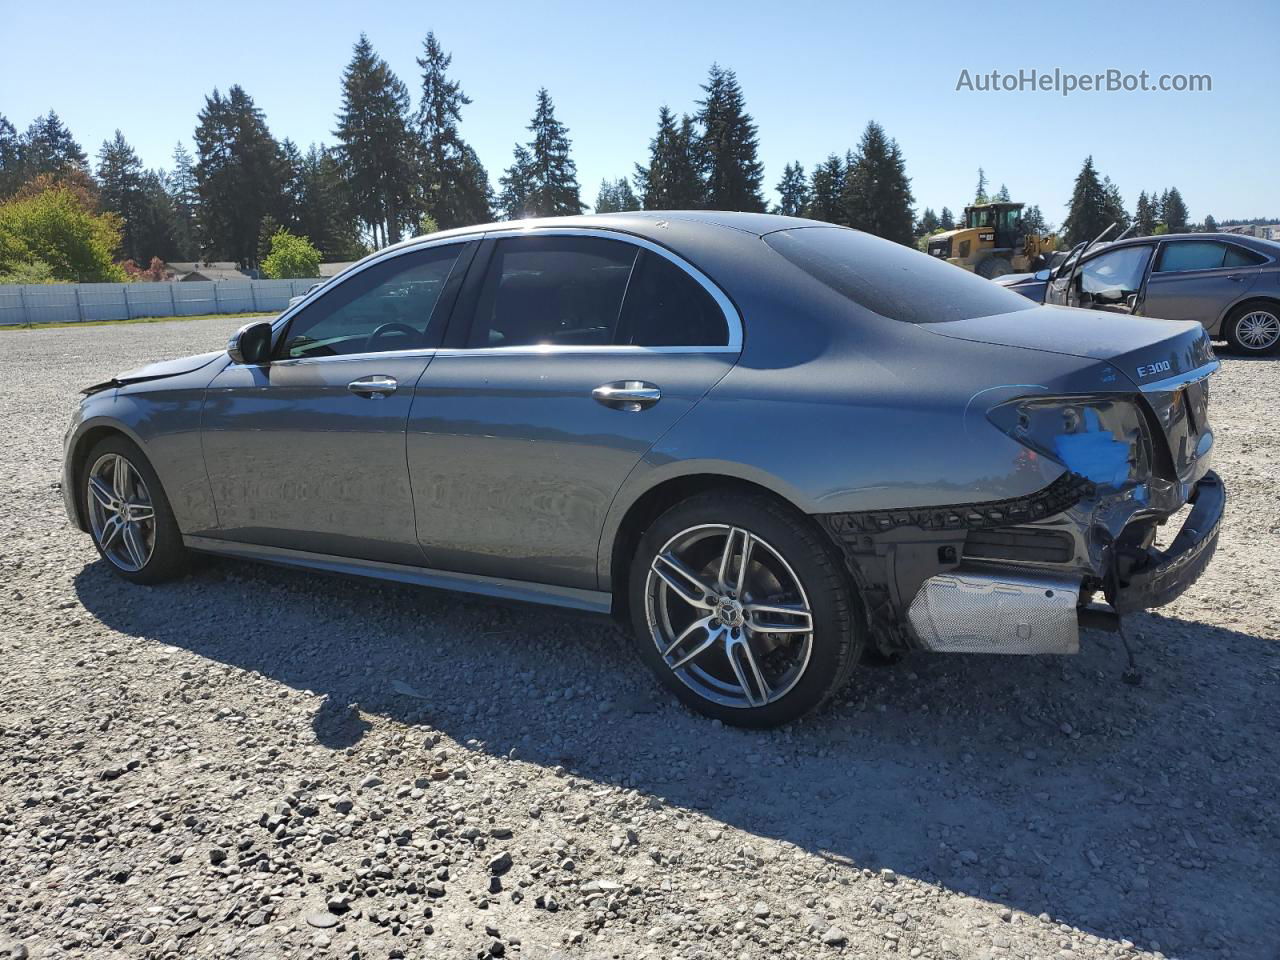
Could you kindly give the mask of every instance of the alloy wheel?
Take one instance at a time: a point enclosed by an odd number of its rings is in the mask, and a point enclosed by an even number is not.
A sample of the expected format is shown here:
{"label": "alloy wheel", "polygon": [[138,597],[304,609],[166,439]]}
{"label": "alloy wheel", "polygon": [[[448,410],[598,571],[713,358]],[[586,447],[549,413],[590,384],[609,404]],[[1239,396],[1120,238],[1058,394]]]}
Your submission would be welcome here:
{"label": "alloy wheel", "polygon": [[155,549],[155,510],[147,487],[137,468],[120,454],[107,453],[96,460],[87,475],[87,499],[92,534],[104,556],[121,570],[136,573],[148,563]]}
{"label": "alloy wheel", "polygon": [[1268,350],[1280,340],[1280,317],[1267,311],[1257,310],[1244,315],[1237,320],[1235,330],[1237,339],[1242,346],[1252,350]]}
{"label": "alloy wheel", "polygon": [[813,648],[813,613],[801,582],[783,556],[763,539],[744,528],[721,524],[707,524],[688,528],[670,539],[652,560],[646,579],[646,616],[651,635],[666,666],[684,685],[711,702],[737,708],[758,708],[777,701],[794,688],[806,671]]}

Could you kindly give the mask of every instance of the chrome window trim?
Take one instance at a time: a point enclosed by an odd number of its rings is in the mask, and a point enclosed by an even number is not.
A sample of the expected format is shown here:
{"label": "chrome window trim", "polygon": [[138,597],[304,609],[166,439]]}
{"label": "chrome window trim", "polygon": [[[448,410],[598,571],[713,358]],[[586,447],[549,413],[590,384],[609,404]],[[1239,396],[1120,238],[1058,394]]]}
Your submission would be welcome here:
{"label": "chrome window trim", "polygon": [[[1150,274],[1153,279],[1162,276],[1179,276],[1203,273],[1220,270],[1239,270],[1262,269],[1277,261],[1264,252],[1240,243],[1225,239],[1213,234],[1206,234],[1204,238],[1192,238],[1184,237],[1172,240],[1161,240],[1156,257],[1153,259]],[[1165,271],[1156,269],[1156,265],[1167,248],[1183,244],[1196,242],[1205,243],[1216,243],[1265,258],[1262,263],[1239,266],[1230,266],[1205,267],[1189,270]]]}
{"label": "chrome window trim", "polygon": [[624,242],[661,256],[692,277],[709,294],[719,307],[726,323],[728,343],[723,345],[691,345],[650,347],[631,345],[531,345],[500,347],[413,349],[397,351],[379,351],[330,357],[296,358],[272,361],[272,365],[342,361],[366,360],[378,357],[528,355],[703,354],[738,354],[742,351],[743,327],[741,316],[728,296],[700,270],[676,254],[656,243],[621,230],[571,227],[522,227],[513,224],[510,229],[488,229],[475,233],[432,240],[410,241],[372,254],[305,295],[303,300],[283,312],[272,322],[273,339],[296,314],[314,300],[368,268],[392,258],[439,246],[462,244],[489,238],[500,239],[517,236],[585,236]]}
{"label": "chrome window trim", "polygon": [[712,347],[690,346],[649,347],[633,345],[562,345],[550,344],[483,348],[414,348],[396,351],[384,351],[316,357],[304,357],[273,361],[270,366],[289,366],[344,362],[373,361],[380,358],[422,359],[508,356],[557,356],[578,355],[607,357],[612,356],[738,354],[740,349],[729,346],[716,346]]}
{"label": "chrome window trim", "polygon": [[437,348],[409,348],[395,351],[381,351],[313,357],[299,357],[272,361],[270,367],[282,366],[309,365],[321,363],[368,361],[380,358],[429,359],[439,352]]}

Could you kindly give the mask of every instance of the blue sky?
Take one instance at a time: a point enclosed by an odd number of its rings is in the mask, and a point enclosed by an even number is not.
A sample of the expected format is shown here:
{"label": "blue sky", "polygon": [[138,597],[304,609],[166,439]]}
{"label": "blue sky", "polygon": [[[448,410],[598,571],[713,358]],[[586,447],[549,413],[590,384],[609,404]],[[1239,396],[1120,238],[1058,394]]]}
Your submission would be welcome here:
{"label": "blue sky", "polygon": [[[118,126],[149,166],[166,166],[177,139],[189,143],[205,94],[239,82],[265,111],[272,133],[299,143],[331,142],[341,71],[361,30],[412,90],[417,86],[415,56],[428,29],[454,54],[453,73],[474,102],[464,114],[463,131],[495,179],[510,161],[513,142],[524,139],[537,87],[548,87],[572,138],[585,201],[593,201],[601,178],[626,175],[645,154],[660,104],[691,112],[712,60],[736,70],[757,125],[770,196],[786,162],[799,159],[805,166],[854,145],[868,119],[877,119],[902,146],[918,206],[961,208],[971,195],[979,164],[1019,200],[1040,204],[1050,221],[1061,223],[1072,180],[1086,154],[1117,183],[1131,208],[1140,190],[1179,186],[1194,218],[1280,216],[1280,113],[1274,95],[1280,3],[1248,0],[1226,7],[1181,2],[1000,5],[811,2],[486,3],[224,2],[125,8],[117,4],[69,2],[51,6],[0,0],[6,54],[0,60],[0,111],[22,130],[36,114],[56,109],[91,155]],[[1211,74],[1214,89],[1207,93],[981,93],[955,90],[960,73],[1056,68],[1081,73],[1106,71]]]}

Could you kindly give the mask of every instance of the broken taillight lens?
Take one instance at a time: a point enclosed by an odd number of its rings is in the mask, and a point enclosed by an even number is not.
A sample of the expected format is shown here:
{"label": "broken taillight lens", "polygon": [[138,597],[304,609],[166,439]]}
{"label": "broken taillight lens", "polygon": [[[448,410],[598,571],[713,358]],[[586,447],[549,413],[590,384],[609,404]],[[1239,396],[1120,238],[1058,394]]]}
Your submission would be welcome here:
{"label": "broken taillight lens", "polygon": [[1020,399],[1001,404],[988,411],[988,417],[994,425],[1022,444],[1101,486],[1116,488],[1145,479],[1150,474],[1151,442],[1144,419],[1136,405],[1128,399],[1108,397],[1037,398]]}

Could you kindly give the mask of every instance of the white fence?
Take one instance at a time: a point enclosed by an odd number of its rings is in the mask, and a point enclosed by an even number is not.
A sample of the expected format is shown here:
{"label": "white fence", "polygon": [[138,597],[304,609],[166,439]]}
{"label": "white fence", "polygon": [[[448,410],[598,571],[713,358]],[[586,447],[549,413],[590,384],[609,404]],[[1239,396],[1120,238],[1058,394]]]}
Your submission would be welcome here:
{"label": "white fence", "polygon": [[283,310],[291,297],[303,294],[321,279],[277,280],[112,283],[17,285],[0,284],[0,325],[20,325],[59,322],[95,321],[164,316],[187,316],[224,313],[273,313]]}

